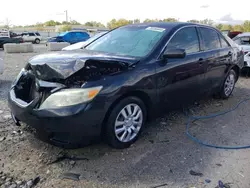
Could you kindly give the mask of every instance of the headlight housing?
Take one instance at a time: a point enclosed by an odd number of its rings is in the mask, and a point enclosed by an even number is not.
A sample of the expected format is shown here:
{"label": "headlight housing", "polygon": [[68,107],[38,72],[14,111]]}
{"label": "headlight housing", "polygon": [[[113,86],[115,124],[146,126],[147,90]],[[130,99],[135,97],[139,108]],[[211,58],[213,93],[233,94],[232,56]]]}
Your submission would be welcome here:
{"label": "headlight housing", "polygon": [[102,86],[97,86],[99,87],[87,88],[68,89],[64,89],[55,93],[51,94],[41,105],[39,109],[53,109],[63,107],[70,106],[86,102],[88,102],[95,98],[95,96],[99,93],[102,88]]}

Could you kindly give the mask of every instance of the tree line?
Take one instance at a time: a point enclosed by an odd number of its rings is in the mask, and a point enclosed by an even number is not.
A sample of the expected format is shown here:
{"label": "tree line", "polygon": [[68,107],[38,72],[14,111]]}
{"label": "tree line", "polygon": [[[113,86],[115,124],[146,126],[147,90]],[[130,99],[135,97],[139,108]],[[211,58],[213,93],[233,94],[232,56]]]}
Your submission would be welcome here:
{"label": "tree line", "polygon": [[[100,22],[94,21],[90,21],[83,24],[75,20],[71,20],[70,22],[62,21],[64,22],[59,22],[54,20],[50,20],[43,23],[38,23],[33,25],[21,26],[15,26],[18,27],[36,27],[38,31],[43,29],[41,28],[48,26],[65,25],[67,29],[68,28],[71,28],[71,25],[82,25],[92,27],[99,27],[111,29],[125,25],[130,24],[138,23],[159,22],[178,22],[179,20],[175,18],[167,18],[163,19],[146,19],[142,21],[139,19],[130,20],[124,19],[113,19],[108,22],[106,26]],[[194,20],[188,20],[187,22],[204,24],[208,25],[213,26],[220,30],[230,30],[246,32],[250,32],[250,21],[246,20],[243,24],[234,25],[226,24],[218,24],[214,23],[214,21],[210,19],[198,20],[192,19]]]}

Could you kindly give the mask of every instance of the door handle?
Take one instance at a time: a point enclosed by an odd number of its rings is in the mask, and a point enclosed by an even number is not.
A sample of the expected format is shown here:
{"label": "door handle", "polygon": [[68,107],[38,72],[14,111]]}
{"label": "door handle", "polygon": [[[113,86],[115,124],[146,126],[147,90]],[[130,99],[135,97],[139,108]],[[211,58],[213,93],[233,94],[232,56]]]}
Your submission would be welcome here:
{"label": "door handle", "polygon": [[229,56],[232,56],[232,52],[230,50],[228,53]]}
{"label": "door handle", "polygon": [[203,58],[199,58],[199,60],[198,60],[200,67],[203,63]]}

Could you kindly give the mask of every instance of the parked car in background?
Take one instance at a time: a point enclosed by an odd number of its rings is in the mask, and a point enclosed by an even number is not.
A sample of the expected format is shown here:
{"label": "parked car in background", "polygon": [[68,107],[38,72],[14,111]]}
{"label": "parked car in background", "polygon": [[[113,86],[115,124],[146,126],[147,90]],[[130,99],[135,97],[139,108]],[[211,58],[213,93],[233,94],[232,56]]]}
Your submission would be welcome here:
{"label": "parked car in background", "polygon": [[85,41],[90,38],[89,34],[87,32],[81,31],[68,31],[70,32],[65,32],[58,35],[59,36],[53,37],[48,39],[48,42],[67,42],[71,44],[73,44],[79,42]]}
{"label": "parked car in background", "polygon": [[41,35],[37,32],[25,32],[21,34],[22,38],[23,38],[24,42],[31,42],[37,44],[39,44],[42,39]]}
{"label": "parked car in background", "polygon": [[3,30],[0,30],[0,48],[4,48],[4,44],[11,43],[22,43],[23,41],[22,37],[19,36],[15,33],[5,29],[1,29]]}
{"label": "parked car in background", "polygon": [[245,32],[247,33],[243,33],[238,35],[234,38],[233,39],[234,42],[239,45],[242,50],[243,50],[245,55],[244,56],[244,67],[246,68],[250,68],[250,32]]}
{"label": "parked car in background", "polygon": [[63,51],[72,50],[81,49],[83,48],[98,38],[102,36],[106,33],[108,32],[101,32],[99,33],[98,33],[88,39],[88,40],[81,42],[76,43],[66,47],[62,49]]}
{"label": "parked car in background", "polygon": [[145,124],[146,120],[167,110],[181,106],[209,94],[216,94],[223,98],[229,98],[239,77],[240,70],[243,65],[243,54],[238,48],[234,48],[217,29],[208,26],[190,23],[172,22],[161,22],[159,23],[148,23],[128,25],[117,28],[92,42],[82,50],[53,52],[36,56],[30,59],[27,64],[14,81],[9,92],[9,105],[15,122],[23,121],[36,129],[36,133],[40,138],[53,144],[65,147],[76,147],[82,144],[86,144],[102,136],[113,148],[128,148],[139,136]]}
{"label": "parked car in background", "polygon": [[226,30],[222,30],[222,33],[227,35],[228,37],[232,39],[233,38],[237,36],[237,35],[243,33],[240,31],[234,31]]}

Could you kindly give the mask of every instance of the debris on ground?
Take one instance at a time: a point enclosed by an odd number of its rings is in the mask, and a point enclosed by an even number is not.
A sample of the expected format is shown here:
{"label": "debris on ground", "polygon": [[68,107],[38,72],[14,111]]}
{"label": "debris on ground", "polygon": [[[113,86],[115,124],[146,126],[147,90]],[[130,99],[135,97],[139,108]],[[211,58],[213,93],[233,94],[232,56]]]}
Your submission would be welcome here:
{"label": "debris on ground", "polygon": [[15,180],[15,178],[14,178],[8,174],[1,172],[0,173],[0,184],[1,188],[3,187],[6,188],[33,188],[39,183],[40,179],[40,177],[39,176],[34,179],[31,179],[27,181]]}
{"label": "debris on ground", "polygon": [[190,175],[197,176],[203,177],[202,176],[204,175],[202,173],[193,171],[194,170],[191,170],[189,171]]}
{"label": "debris on ground", "polygon": [[207,183],[211,183],[211,180],[207,179],[204,181]]}
{"label": "debris on ground", "polygon": [[223,165],[219,163],[218,163],[215,165],[221,167]]}
{"label": "debris on ground", "polygon": [[76,181],[79,181],[80,174],[72,173],[70,173],[66,172],[68,173],[64,173],[59,177],[63,179],[68,179]]}
{"label": "debris on ground", "polygon": [[66,155],[68,154],[64,154],[58,157],[53,161],[48,164],[51,164],[58,163],[64,160],[69,160],[72,162],[70,163],[74,163],[71,161],[75,161],[74,162],[78,160],[84,160],[88,161],[89,159],[85,157],[73,157]]}
{"label": "debris on ground", "polygon": [[7,137],[0,137],[0,142],[4,141],[6,138]]}
{"label": "debris on ground", "polygon": [[169,185],[167,183],[163,183],[165,184],[161,184],[156,186],[150,187],[153,188],[160,188],[161,187]]}
{"label": "debris on ground", "polygon": [[229,185],[233,183],[225,183],[225,184],[220,180],[219,179],[218,184],[215,188],[230,188],[232,187]]}

